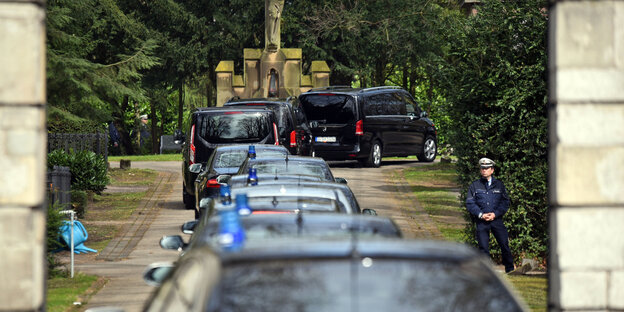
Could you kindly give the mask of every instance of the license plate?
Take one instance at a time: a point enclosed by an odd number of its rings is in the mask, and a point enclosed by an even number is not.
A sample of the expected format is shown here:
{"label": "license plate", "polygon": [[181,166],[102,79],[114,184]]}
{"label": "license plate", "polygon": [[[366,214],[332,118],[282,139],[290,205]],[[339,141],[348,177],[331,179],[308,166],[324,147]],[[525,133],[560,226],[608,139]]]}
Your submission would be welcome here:
{"label": "license plate", "polygon": [[315,142],[336,142],[336,137],[315,137]]}

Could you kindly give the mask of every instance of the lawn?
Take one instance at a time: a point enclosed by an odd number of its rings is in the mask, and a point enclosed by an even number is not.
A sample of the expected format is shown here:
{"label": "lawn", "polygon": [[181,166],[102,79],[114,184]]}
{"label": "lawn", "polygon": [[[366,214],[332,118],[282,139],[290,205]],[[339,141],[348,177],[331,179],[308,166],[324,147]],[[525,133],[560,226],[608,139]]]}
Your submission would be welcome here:
{"label": "lawn", "polygon": [[[461,242],[465,241],[464,227],[466,223],[463,217],[465,207],[458,201],[458,187],[454,164],[450,163],[436,163],[431,165],[414,167],[405,170],[401,173],[396,172],[394,176],[401,175],[410,183],[413,194],[434,221],[446,240]],[[524,299],[531,311],[547,311],[547,275],[525,275],[519,276],[503,275],[511,283],[520,296]]]}
{"label": "lawn", "polygon": [[96,276],[76,273],[73,278],[58,276],[47,280],[46,310],[50,312],[78,311],[80,305],[74,305],[74,302],[79,302],[83,303],[91,294],[96,292],[105,284],[105,280]]}
{"label": "lawn", "polygon": [[172,154],[166,154],[144,155],[136,155],[114,156],[108,156],[108,161],[118,161],[122,159],[125,159],[133,161],[182,161],[182,154],[178,153]]}

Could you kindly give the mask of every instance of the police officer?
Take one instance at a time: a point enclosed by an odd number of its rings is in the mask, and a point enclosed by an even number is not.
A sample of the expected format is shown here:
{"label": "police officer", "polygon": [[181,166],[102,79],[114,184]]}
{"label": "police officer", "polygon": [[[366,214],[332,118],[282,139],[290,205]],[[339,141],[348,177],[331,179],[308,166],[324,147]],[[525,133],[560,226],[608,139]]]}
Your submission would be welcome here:
{"label": "police officer", "polygon": [[466,207],[476,224],[476,237],[479,249],[489,256],[489,238],[491,231],[501,249],[502,261],[505,268],[505,272],[508,273],[514,270],[513,256],[512,256],[508,240],[508,232],[503,222],[503,216],[509,208],[510,200],[503,182],[493,177],[495,162],[488,158],[481,158],[479,162],[481,178],[473,182],[469,187],[466,202]]}

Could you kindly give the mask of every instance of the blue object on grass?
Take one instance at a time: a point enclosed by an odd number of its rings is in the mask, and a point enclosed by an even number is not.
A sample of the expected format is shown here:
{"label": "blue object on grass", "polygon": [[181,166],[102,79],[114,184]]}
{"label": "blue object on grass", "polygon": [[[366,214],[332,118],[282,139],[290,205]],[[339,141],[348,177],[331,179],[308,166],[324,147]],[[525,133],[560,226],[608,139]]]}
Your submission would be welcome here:
{"label": "blue object on grass", "polygon": [[[88,237],[88,233],[80,221],[74,220],[74,253],[78,254],[82,253],[93,252],[97,252],[97,250],[86,247],[84,244]],[[71,222],[65,220],[60,228],[60,233],[62,241],[64,242],[68,249],[71,249]]]}

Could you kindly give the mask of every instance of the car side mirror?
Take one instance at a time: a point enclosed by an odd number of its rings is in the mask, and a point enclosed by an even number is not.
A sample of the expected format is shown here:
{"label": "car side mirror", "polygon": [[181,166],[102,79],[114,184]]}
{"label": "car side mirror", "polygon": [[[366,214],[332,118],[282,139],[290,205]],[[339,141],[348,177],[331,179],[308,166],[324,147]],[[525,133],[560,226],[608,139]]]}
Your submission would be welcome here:
{"label": "car side mirror", "polygon": [[428,115],[426,111],[422,111],[420,114],[420,117],[423,118],[427,117]]}
{"label": "car side mirror", "polygon": [[232,175],[219,175],[216,179],[218,183],[223,184],[228,184],[230,182],[231,176]]}
{"label": "car side mirror", "polygon": [[172,250],[176,250],[180,251],[186,247],[187,245],[183,240],[181,236],[177,235],[173,235],[169,236],[166,236],[162,237],[160,241],[160,245],[163,249]]}
{"label": "car side mirror", "polygon": [[181,231],[185,234],[193,234],[194,232],[194,230],[198,222],[198,220],[191,220],[193,221],[188,221],[184,223],[181,227]]}
{"label": "car side mirror", "polygon": [[376,216],[377,214],[375,210],[373,209],[366,208],[362,210],[362,214],[367,215],[371,215]]}
{"label": "car side mirror", "polygon": [[173,270],[174,266],[172,262],[166,262],[162,263],[154,263],[149,265],[146,269],[143,274],[143,278],[146,283],[151,286],[160,286],[164,280],[168,277]]}
{"label": "car side mirror", "polygon": [[197,174],[201,172],[202,170],[203,165],[200,163],[196,163],[189,166],[189,170],[191,173],[195,173]]}
{"label": "car side mirror", "polygon": [[348,183],[347,179],[340,177],[336,177],[335,180],[335,182],[343,184],[347,184]]}
{"label": "car side mirror", "polygon": [[185,136],[181,130],[180,129],[176,129],[174,132],[174,143],[177,144],[181,144],[185,142]]}

